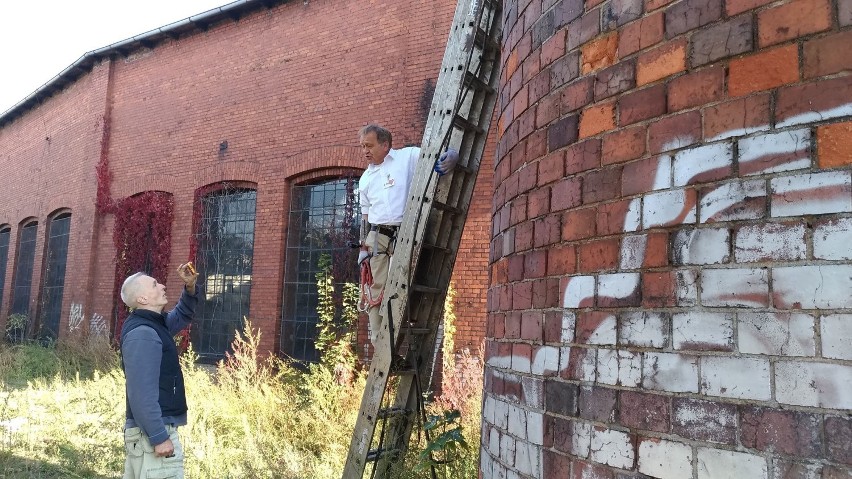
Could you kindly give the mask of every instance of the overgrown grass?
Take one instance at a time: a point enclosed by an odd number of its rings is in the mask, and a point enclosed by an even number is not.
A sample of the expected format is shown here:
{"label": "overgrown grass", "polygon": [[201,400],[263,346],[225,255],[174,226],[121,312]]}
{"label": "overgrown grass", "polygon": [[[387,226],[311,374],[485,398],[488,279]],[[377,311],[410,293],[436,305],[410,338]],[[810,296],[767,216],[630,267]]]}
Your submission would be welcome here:
{"label": "overgrown grass", "polygon": [[[233,355],[213,372],[195,365],[191,352],[183,361],[189,405],[189,424],[180,430],[186,453],[187,478],[340,478],[364,386],[364,376],[357,372],[343,380],[333,365],[314,365],[306,373],[277,358],[259,357],[257,346],[260,337],[247,325],[248,334],[236,340]],[[0,346],[0,478],[120,478],[124,459],[121,429],[124,421],[124,376],[120,370],[117,353],[102,339],[77,338],[46,347],[36,345]],[[463,401],[448,402],[442,399],[430,406],[430,412],[441,415],[445,409],[461,409],[462,432],[468,446],[453,453],[453,463],[439,466],[439,477],[476,478],[479,437],[479,410],[481,399],[481,364],[474,358],[465,363],[464,356],[457,366],[462,375],[479,375],[479,381],[455,388]],[[414,440],[402,478],[429,477],[428,468],[416,467],[421,462],[418,453],[428,445]]]}

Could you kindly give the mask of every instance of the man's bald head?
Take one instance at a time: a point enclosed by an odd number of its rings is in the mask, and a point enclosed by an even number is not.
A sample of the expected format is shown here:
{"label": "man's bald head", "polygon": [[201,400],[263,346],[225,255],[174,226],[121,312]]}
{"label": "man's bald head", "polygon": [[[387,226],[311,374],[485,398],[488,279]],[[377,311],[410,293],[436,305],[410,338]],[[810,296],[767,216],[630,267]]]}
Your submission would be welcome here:
{"label": "man's bald head", "polygon": [[137,272],[127,278],[122,285],[120,293],[122,301],[130,308],[138,308],[137,299],[142,291],[143,285],[140,280],[142,278],[146,276],[144,272]]}

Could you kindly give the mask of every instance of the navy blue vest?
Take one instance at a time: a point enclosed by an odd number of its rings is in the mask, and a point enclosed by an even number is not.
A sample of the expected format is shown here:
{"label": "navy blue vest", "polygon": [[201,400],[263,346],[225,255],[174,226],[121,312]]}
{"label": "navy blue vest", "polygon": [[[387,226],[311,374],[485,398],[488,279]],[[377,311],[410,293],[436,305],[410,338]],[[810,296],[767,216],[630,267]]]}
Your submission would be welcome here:
{"label": "navy blue vest", "polygon": [[[180,367],[177,350],[173,337],[169,332],[165,324],[165,318],[162,314],[142,309],[136,309],[125,321],[121,331],[120,344],[122,345],[127,334],[138,327],[147,326],[155,330],[161,339],[162,345],[162,357],[160,366],[159,385],[159,403],[163,417],[178,416],[187,413],[187,408],[183,375]],[[129,405],[129,400],[126,399],[126,418],[134,419]],[[124,371],[124,361],[122,357],[122,368]]]}

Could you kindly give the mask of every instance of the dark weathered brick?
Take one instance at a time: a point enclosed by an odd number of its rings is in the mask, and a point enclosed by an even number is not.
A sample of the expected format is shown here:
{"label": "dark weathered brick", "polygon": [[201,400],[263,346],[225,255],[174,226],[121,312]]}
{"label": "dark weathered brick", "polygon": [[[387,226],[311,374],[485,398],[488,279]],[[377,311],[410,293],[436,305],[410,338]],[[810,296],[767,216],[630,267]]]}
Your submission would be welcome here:
{"label": "dark weathered brick", "polygon": [[574,49],[585,43],[600,33],[600,21],[601,9],[597,8],[588,12],[580,18],[571,23],[568,29],[567,48],[570,50]]}
{"label": "dark weathered brick", "polygon": [[601,165],[601,154],[602,148],[600,139],[590,139],[574,145],[566,149],[565,168],[565,175],[571,175],[596,168]]}
{"label": "dark weathered brick", "polygon": [[568,85],[561,91],[561,111],[564,113],[570,113],[580,109],[592,102],[593,98],[594,77],[588,76],[579,79]]}
{"label": "dark weathered brick", "polygon": [[551,380],[549,379],[545,381],[545,408],[547,412],[555,413],[564,416],[576,417],[578,413],[578,407],[579,389],[577,385],[557,380]]}
{"label": "dark weathered brick", "polygon": [[829,459],[843,464],[852,465],[852,432],[852,418],[848,417],[826,417],[825,422],[825,436],[827,455]]}
{"label": "dark weathered brick", "polygon": [[584,4],[583,0],[561,0],[553,7],[554,17],[554,26],[558,29],[568,24],[578,18],[583,12],[584,8]]}
{"label": "dark weathered brick", "polygon": [[612,30],[624,25],[629,22],[639,18],[642,14],[644,0],[611,0],[603,6],[602,15],[602,23],[604,30]]}
{"label": "dark weathered brick", "polygon": [[838,16],[840,25],[845,27],[846,26],[852,25],[852,0],[838,0]]}
{"label": "dark weathered brick", "polygon": [[635,61],[624,61],[599,72],[596,76],[595,80],[594,93],[595,101],[597,101],[634,88],[636,83]]}
{"label": "dark weathered brick", "polygon": [[609,388],[594,386],[585,386],[580,388],[579,397],[579,416],[584,419],[604,422],[609,423],[615,420],[617,396],[617,390]]}
{"label": "dark weathered brick", "polygon": [[710,23],[721,18],[723,9],[723,4],[722,0],[682,0],[682,1],[668,8],[665,13],[666,21],[666,35],[668,39]]}
{"label": "dark weathered brick", "polygon": [[551,124],[548,128],[547,139],[548,151],[554,151],[575,142],[578,138],[579,132],[579,126],[578,115],[572,115],[559,120]]}
{"label": "dark weathered brick", "polygon": [[554,20],[554,13],[552,9],[539,18],[533,26],[532,31],[532,48],[535,49],[539,47],[556,32]]}
{"label": "dark weathered brick", "polygon": [[674,398],[672,405],[672,433],[688,439],[726,444],[735,444],[737,439],[737,409],[735,405],[688,398]]}
{"label": "dark weathered brick", "polygon": [[778,452],[789,455],[811,457],[815,457],[819,455],[822,448],[820,437],[819,419],[816,415],[805,413],[760,407],[744,406],[740,408],[741,426],[741,442],[744,446],[764,451]]}
{"label": "dark weathered brick", "polygon": [[667,112],[666,91],[665,84],[661,83],[641,90],[628,93],[619,98],[618,102],[619,116],[619,125],[624,126],[651,118],[662,116]]}
{"label": "dark weathered brick", "polygon": [[745,14],[701,30],[694,33],[691,39],[691,48],[689,59],[691,67],[697,67],[724,58],[750,51],[754,48],[753,41],[753,22],[751,14]]}
{"label": "dark weathered brick", "polygon": [[648,145],[650,153],[659,153],[676,149],[691,145],[700,140],[702,135],[701,116],[698,111],[693,111],[668,117],[651,124],[648,131]]}
{"label": "dark weathered brick", "polygon": [[621,186],[621,167],[612,167],[604,169],[592,171],[583,176],[583,203],[586,204],[614,199],[620,194]]}
{"label": "dark weathered brick", "polygon": [[571,81],[578,77],[580,65],[579,66],[580,52],[576,51],[563,56],[554,62],[550,67],[551,81],[551,87],[555,89],[562,85]]}

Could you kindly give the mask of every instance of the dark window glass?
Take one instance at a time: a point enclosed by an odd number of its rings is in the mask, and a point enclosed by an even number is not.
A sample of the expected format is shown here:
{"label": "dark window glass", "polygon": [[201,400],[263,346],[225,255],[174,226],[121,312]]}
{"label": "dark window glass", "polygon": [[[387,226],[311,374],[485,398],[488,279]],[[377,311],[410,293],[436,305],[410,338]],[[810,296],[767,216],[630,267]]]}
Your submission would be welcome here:
{"label": "dark window glass", "polygon": [[42,329],[39,336],[54,339],[58,338],[66,268],[71,217],[71,214],[65,214],[51,220],[49,230],[47,250],[45,277],[42,292],[43,298],[40,322]]}
{"label": "dark window glass", "polygon": [[[355,193],[357,178],[344,178],[306,185],[297,185],[292,188],[287,239],[281,345],[282,352],[295,359],[308,362],[317,362],[320,354],[315,347],[319,317],[317,310],[319,299],[317,291],[317,275],[321,256],[326,255],[331,259],[331,273],[334,280],[335,295],[340,296],[345,282],[358,282],[356,262],[357,250],[350,249],[349,242],[357,241],[360,210]],[[339,297],[334,300],[339,304]]]}
{"label": "dark window glass", "polygon": [[236,189],[224,189],[202,197],[200,230],[196,236],[198,247],[197,261],[200,291],[199,302],[192,328],[192,338],[194,347],[202,358],[214,360],[222,358],[229,349],[237,330],[242,331],[243,317],[249,317],[249,307],[252,271],[255,222],[256,192],[252,190]]}
{"label": "dark window glass", "polygon": [[4,229],[0,230],[0,300],[2,300],[4,289],[9,246],[11,229],[9,227]]}
{"label": "dark window glass", "polygon": [[21,326],[8,328],[10,338],[14,341],[23,340],[29,320],[29,303],[31,292],[38,222],[33,222],[26,225],[21,229],[16,262],[16,268],[13,283],[12,306],[10,311],[11,315],[23,315],[25,319]]}

